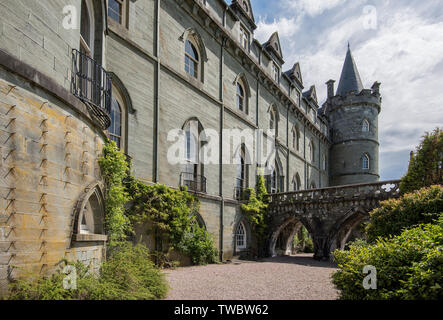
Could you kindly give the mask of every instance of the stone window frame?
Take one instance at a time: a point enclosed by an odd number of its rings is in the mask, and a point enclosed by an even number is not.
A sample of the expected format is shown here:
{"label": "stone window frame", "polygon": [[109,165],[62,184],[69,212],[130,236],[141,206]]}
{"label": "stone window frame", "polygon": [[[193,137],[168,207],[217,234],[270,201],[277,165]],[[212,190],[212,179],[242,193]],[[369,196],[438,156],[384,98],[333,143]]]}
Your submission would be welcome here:
{"label": "stone window frame", "polygon": [[80,51],[84,52],[93,59],[94,57],[95,32],[95,21],[94,6],[91,0],[81,0],[81,11],[80,24],[84,26],[83,15],[83,4],[87,5],[86,6],[86,12],[88,16],[89,30],[89,41],[83,37],[80,27]]}
{"label": "stone window frame", "polygon": [[[250,88],[246,75],[242,72],[237,75],[233,83],[235,86],[235,109],[240,111],[246,114],[247,116],[249,113],[249,101],[251,97],[251,92]],[[243,110],[240,109],[238,103],[238,96],[239,98],[238,90],[238,86],[240,85],[243,91]]]}
{"label": "stone window frame", "polygon": [[369,133],[370,131],[370,127],[371,129],[370,123],[368,119],[364,119],[362,123],[362,132],[365,133]]}
{"label": "stone window frame", "polygon": [[[235,249],[240,251],[243,250],[247,249],[247,230],[245,225],[243,221],[240,221],[237,225],[235,231]],[[241,240],[240,244],[239,246],[239,240]]]}
{"label": "stone window frame", "polygon": [[274,136],[277,137],[278,137],[279,122],[279,113],[276,105],[274,104],[275,103],[271,104],[268,111],[269,115],[269,129],[275,131]]}
{"label": "stone window frame", "polygon": [[297,126],[298,125],[293,125],[292,132],[293,143],[292,144],[292,148],[297,151],[300,151],[300,132]]}
{"label": "stone window frame", "polygon": [[113,9],[110,9],[109,2],[111,0],[107,0],[106,2],[107,6],[106,15],[116,23],[126,28],[127,29],[129,25],[129,0],[112,0],[118,3],[121,7],[121,21],[118,21],[113,18],[109,15],[109,10]]}
{"label": "stone window frame", "polygon": [[[105,205],[103,187],[100,183],[94,183],[86,188],[85,192],[79,201],[75,211],[75,216],[76,218],[74,223],[73,236],[72,240],[77,242],[86,241],[99,241],[103,242],[107,241],[107,237],[105,233],[104,225],[105,213]],[[96,198],[96,203],[100,212],[92,212],[88,209],[91,209],[90,200]],[[82,223],[86,220],[86,225]],[[96,220],[100,218],[100,222]],[[90,216],[91,212],[92,216]]]}
{"label": "stone window frame", "polygon": [[276,62],[272,61],[272,66],[271,64],[272,72],[272,77],[273,79],[276,83],[280,83],[280,76],[281,72],[280,68],[277,64]]}
{"label": "stone window frame", "polygon": [[[120,150],[126,153],[127,147],[127,126],[128,108],[126,105],[125,100],[122,93],[117,85],[113,83],[112,88],[112,99],[116,101],[120,110],[120,136],[116,135],[116,133],[112,133],[108,131],[111,137],[116,136],[120,140],[120,144],[117,144]],[[111,124],[113,120],[111,112]]]}
{"label": "stone window frame", "polygon": [[[252,162],[248,151],[246,146],[243,142],[237,149],[235,153],[234,154],[234,165],[238,165],[237,166],[241,165],[241,177],[239,178],[238,175],[239,171],[236,171],[236,176],[235,187],[239,187],[245,189],[249,187],[249,167]],[[241,159],[242,163],[238,163],[237,158],[239,154]],[[240,185],[237,184],[238,180],[239,179],[241,179],[243,183]]]}
{"label": "stone window frame", "polygon": [[[185,30],[183,34],[180,36],[179,40],[183,42],[183,55],[184,59],[182,59],[183,66],[183,70],[190,81],[196,81],[204,83],[205,64],[208,60],[206,49],[204,42],[202,38],[195,28],[192,27]],[[199,57],[198,66],[197,76],[189,74],[186,70],[186,56],[187,58],[186,49],[186,44],[188,41],[192,44],[198,53]]]}
{"label": "stone window frame", "polygon": [[294,191],[298,191],[302,190],[301,181],[300,174],[299,176],[298,172],[294,175],[292,183],[293,185]]}
{"label": "stone window frame", "polygon": [[310,140],[308,146],[309,159],[312,164],[316,163],[315,162],[315,144],[313,140]]}
{"label": "stone window frame", "polygon": [[249,52],[250,46],[250,41],[251,37],[249,32],[248,32],[247,28],[240,23],[239,38],[240,44],[243,49]]}
{"label": "stone window frame", "polygon": [[370,165],[371,160],[369,155],[368,153],[364,153],[361,158],[362,165],[362,169],[365,170],[370,170],[371,164]]}

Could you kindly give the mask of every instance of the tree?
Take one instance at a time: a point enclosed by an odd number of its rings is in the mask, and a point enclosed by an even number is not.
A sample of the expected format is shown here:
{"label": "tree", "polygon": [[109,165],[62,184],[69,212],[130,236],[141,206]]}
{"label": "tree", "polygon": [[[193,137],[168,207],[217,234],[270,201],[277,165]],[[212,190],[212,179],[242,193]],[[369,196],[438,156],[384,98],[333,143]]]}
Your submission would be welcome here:
{"label": "tree", "polygon": [[415,191],[424,187],[428,187],[432,185],[443,184],[443,173],[442,169],[443,163],[443,132],[440,128],[436,128],[432,133],[426,133],[417,149],[416,154],[412,153],[407,174],[402,179],[400,186],[401,192],[406,193]]}

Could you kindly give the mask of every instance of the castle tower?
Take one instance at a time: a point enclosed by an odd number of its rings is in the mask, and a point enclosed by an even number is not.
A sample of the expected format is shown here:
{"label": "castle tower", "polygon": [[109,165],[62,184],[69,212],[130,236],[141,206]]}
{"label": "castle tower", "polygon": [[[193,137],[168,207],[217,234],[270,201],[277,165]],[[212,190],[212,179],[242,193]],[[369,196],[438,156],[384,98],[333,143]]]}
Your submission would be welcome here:
{"label": "castle tower", "polygon": [[330,152],[330,186],[375,182],[379,180],[379,152],[378,129],[378,116],[381,110],[381,96],[379,91],[380,83],[375,82],[371,89],[364,89],[360,76],[349,45],[337,91],[334,96],[334,80],[330,80],[326,83],[328,88],[328,97],[323,107],[325,116],[328,118],[331,130],[331,136],[332,144]]}

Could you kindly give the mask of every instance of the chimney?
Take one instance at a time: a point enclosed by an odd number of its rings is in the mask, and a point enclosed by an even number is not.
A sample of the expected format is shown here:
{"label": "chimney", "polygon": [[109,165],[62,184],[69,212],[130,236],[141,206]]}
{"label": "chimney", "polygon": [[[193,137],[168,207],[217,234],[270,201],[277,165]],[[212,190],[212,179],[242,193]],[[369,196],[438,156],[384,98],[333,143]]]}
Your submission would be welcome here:
{"label": "chimney", "polygon": [[328,100],[332,98],[334,95],[334,85],[335,81],[331,79],[327,83],[326,81],[327,89],[327,96]]}

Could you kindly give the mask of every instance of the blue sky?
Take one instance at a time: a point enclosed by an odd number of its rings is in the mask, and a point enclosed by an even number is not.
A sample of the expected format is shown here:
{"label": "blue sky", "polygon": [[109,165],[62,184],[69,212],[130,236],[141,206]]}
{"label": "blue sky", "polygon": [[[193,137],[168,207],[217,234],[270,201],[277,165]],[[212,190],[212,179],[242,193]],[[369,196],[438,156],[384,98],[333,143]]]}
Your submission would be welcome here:
{"label": "blue sky", "polygon": [[264,43],[274,31],[278,31],[286,63],[283,69],[288,70],[295,62],[300,61],[305,88],[316,85],[320,105],[324,102],[326,95],[325,82],[330,79],[339,80],[349,40],[364,86],[369,89],[376,80],[382,83],[381,90],[383,98],[382,111],[379,118],[380,160],[380,172],[382,180],[395,179],[399,178],[406,173],[410,151],[415,149],[425,131],[431,131],[438,126],[443,127],[443,3],[439,1],[407,0],[271,0],[251,0],[258,29],[253,36]]}

